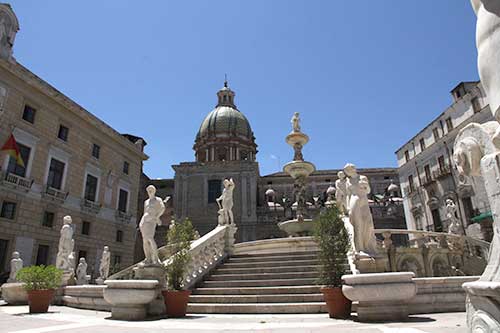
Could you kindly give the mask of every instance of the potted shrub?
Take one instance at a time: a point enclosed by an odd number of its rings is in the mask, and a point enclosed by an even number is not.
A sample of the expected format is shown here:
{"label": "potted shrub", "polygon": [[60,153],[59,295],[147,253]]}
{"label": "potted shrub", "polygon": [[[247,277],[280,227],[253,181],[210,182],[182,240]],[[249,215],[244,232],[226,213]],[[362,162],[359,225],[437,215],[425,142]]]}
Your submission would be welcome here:
{"label": "potted shrub", "polygon": [[349,318],[351,310],[351,301],[345,297],[342,291],[342,277],[346,272],[345,266],[347,258],[347,254],[350,248],[348,233],[344,225],[339,209],[334,204],[324,210],[318,217],[315,222],[315,237],[319,247],[319,252],[318,256],[320,264],[320,274],[319,283],[323,286],[321,289],[328,307],[330,318]]}
{"label": "potted shrub", "polygon": [[191,259],[189,251],[191,242],[195,237],[195,231],[190,220],[186,219],[180,222],[175,222],[171,225],[167,234],[167,244],[173,247],[172,253],[175,253],[167,264],[166,270],[167,280],[167,290],[162,291],[165,303],[167,315],[170,317],[184,317],[186,314],[189,297],[192,291],[188,290],[184,290],[184,280],[187,273],[187,267]]}
{"label": "potted shrub", "polygon": [[24,283],[24,287],[27,291],[29,308],[30,313],[43,313],[47,312],[50,304],[54,296],[55,290],[57,288],[61,285],[62,279],[62,271],[53,266],[46,266],[42,265],[40,266],[33,266],[22,268],[17,274],[17,280]]}

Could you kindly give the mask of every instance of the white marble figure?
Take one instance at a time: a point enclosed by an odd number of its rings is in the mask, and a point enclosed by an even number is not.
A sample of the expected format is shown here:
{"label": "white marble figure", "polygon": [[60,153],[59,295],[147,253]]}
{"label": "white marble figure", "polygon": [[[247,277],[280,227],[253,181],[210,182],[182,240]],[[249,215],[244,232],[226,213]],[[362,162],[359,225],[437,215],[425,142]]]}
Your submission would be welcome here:
{"label": "white marble figure", "polygon": [[338,178],[335,183],[335,190],[336,188],[335,195],[336,203],[339,210],[344,214],[347,212],[347,203],[346,199],[347,199],[346,193],[347,191],[346,187],[347,181],[345,173],[343,171],[339,171],[337,175],[339,177]]}
{"label": "white marble figure", "polygon": [[16,277],[19,270],[23,268],[23,261],[20,257],[20,253],[16,251],[12,253],[12,259],[10,263],[10,272],[9,277],[7,283],[12,283],[17,282],[17,278]]}
{"label": "white marble figure", "polygon": [[145,256],[145,265],[157,265],[161,263],[158,256],[158,248],[154,238],[157,225],[161,225],[160,217],[162,216],[165,210],[164,201],[160,198],[155,196],[156,192],[156,188],[153,185],[149,185],[146,189],[149,197],[144,204],[144,214],[141,219],[139,226],[142,235],[143,243],[143,248]]}
{"label": "white marble figure", "polygon": [[109,274],[110,264],[110,257],[111,259],[109,248],[108,246],[104,246],[100,262],[99,271],[99,279],[104,280],[102,281],[106,280]]}
{"label": "white marble figure", "polygon": [[71,270],[74,271],[76,268],[76,253],[74,251],[68,256],[68,260],[70,265]]}
{"label": "white marble figure", "polygon": [[79,263],[77,268],[76,271],[76,281],[77,285],[83,285],[88,284],[90,276],[88,275],[87,274],[87,270],[88,266],[85,259],[83,257],[79,259]]}
{"label": "white marble figure", "polygon": [[346,185],[347,205],[349,220],[353,227],[354,231],[354,246],[358,255],[367,255],[374,256],[376,253],[376,243],[373,220],[369,205],[367,196],[371,191],[367,177],[358,174],[356,168],[353,164],[347,164],[344,168],[344,174],[348,177]]}
{"label": "white marble figure", "polygon": [[297,112],[295,112],[291,120],[292,126],[292,130],[294,133],[301,132],[300,121],[299,113]]}
{"label": "white marble figure", "polygon": [[446,216],[449,222],[448,229],[448,233],[450,234],[454,234],[459,235],[463,234],[459,219],[457,217],[457,208],[453,200],[449,198],[449,199],[446,200]]}
{"label": "white marble figure", "polygon": [[219,207],[219,217],[218,221],[219,225],[234,224],[234,218],[232,210],[233,206],[233,193],[235,186],[233,179],[226,179],[223,181],[224,189],[221,196],[215,200]]}
{"label": "white marble figure", "polygon": [[[0,42],[2,46],[6,42],[8,42],[8,37],[6,23],[5,18],[1,17],[3,18],[0,18]],[[4,40],[5,38],[5,41]]]}
{"label": "white marble figure", "polygon": [[56,267],[66,272],[74,270],[74,263],[71,262],[70,257],[72,253],[74,248],[73,232],[72,223],[72,217],[68,215],[63,218],[64,223],[62,227],[60,232],[60,236],[56,261]]}

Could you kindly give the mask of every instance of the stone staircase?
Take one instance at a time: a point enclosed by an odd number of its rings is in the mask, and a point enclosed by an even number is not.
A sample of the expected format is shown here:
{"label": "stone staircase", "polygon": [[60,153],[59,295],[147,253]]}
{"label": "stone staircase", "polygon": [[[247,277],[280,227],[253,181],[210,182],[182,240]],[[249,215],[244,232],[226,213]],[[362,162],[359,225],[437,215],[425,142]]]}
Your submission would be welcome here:
{"label": "stone staircase", "polygon": [[322,313],[327,312],[323,297],[317,284],[318,268],[317,251],[296,251],[273,253],[248,253],[240,252],[232,256],[210,273],[192,292],[188,309],[188,313],[275,313]]}

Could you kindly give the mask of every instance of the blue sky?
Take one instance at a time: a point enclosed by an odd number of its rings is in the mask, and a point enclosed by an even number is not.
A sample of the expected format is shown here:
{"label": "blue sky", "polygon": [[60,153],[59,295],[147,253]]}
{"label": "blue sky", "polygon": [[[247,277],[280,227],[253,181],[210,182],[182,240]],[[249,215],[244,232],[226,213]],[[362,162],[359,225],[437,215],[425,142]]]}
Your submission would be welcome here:
{"label": "blue sky", "polygon": [[258,159],[262,174],[272,173],[292,158],[292,149],[284,142],[293,112],[301,112],[302,129],[312,138],[304,150],[304,157],[321,169],[340,168],[348,161],[363,167],[396,166],[395,151],[451,103],[449,91],[461,81],[476,80],[475,18],[468,0],[379,0],[341,1],[337,0],[167,1],[136,1],[114,0],[99,1],[29,0],[10,0],[22,26],[16,38],[14,53],[17,60],[94,114],[119,131],[142,136],[149,142],[146,152],[151,157],[145,164],[145,172],[152,178],[173,177],[172,164],[194,160],[193,143],[200,124],[216,103],[216,92],[223,85],[224,73],[228,74],[230,87],[236,92],[236,104],[250,121],[259,148]]}

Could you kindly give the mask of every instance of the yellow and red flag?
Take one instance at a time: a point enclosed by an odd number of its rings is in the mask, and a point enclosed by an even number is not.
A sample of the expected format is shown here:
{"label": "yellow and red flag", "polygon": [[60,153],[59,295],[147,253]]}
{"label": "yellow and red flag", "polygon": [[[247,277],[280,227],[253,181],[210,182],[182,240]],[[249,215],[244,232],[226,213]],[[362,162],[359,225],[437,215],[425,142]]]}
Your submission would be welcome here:
{"label": "yellow and red flag", "polygon": [[18,145],[12,133],[9,138],[5,144],[4,144],[0,150],[5,152],[10,156],[15,159],[17,164],[23,167],[25,166]]}

